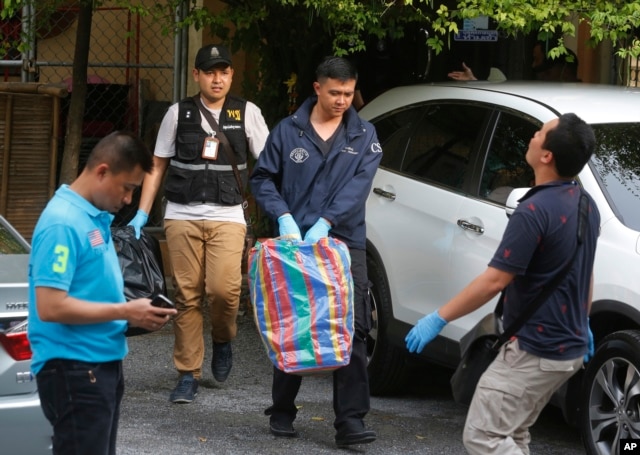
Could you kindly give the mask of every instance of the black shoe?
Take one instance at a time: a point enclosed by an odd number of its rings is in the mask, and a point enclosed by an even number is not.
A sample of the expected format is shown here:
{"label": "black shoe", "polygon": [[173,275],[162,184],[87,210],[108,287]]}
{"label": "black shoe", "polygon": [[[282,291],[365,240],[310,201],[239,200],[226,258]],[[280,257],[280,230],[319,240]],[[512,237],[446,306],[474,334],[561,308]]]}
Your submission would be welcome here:
{"label": "black shoe", "polygon": [[230,341],[225,343],[213,343],[213,355],[211,365],[212,373],[217,382],[225,382],[232,368],[232,351]]}
{"label": "black shoe", "polygon": [[277,437],[288,438],[294,438],[298,436],[298,432],[293,427],[292,423],[275,421],[270,421],[270,430],[273,435]]}
{"label": "black shoe", "polygon": [[338,433],[335,438],[336,444],[339,448],[341,448],[353,445],[360,444],[370,443],[376,440],[376,433],[371,430],[365,430],[358,432],[346,433],[344,434]]}
{"label": "black shoe", "polygon": [[170,401],[174,403],[191,403],[194,399],[197,394],[198,382],[191,373],[185,373],[180,379],[177,385],[170,395]]}

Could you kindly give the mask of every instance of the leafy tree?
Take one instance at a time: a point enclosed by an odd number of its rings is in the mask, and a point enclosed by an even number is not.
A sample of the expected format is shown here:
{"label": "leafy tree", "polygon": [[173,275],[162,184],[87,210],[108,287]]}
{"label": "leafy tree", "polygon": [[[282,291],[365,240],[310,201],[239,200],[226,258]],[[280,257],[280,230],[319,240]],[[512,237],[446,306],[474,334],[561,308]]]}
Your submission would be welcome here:
{"label": "leafy tree", "polygon": [[487,0],[454,0],[439,2],[432,0],[223,0],[228,6],[215,16],[202,13],[193,24],[199,27],[209,27],[211,32],[231,44],[234,50],[242,48],[259,59],[259,78],[245,87],[245,93],[257,101],[268,120],[276,120],[288,111],[286,104],[290,101],[283,85],[293,72],[297,74],[298,87],[311,87],[309,70],[322,55],[331,52],[337,55],[355,54],[366,49],[368,37],[403,38],[410,28],[422,27],[429,31],[427,45],[437,54],[451,44],[451,38],[458,32],[463,20],[486,15],[495,22],[502,33],[513,37],[535,34],[539,40],[551,41],[549,56],[554,59],[566,52],[562,36],[576,36],[576,23],[588,24],[590,36],[588,43],[593,46],[609,40],[620,58],[638,57],[640,53],[638,30],[640,26],[640,3],[621,0]]}

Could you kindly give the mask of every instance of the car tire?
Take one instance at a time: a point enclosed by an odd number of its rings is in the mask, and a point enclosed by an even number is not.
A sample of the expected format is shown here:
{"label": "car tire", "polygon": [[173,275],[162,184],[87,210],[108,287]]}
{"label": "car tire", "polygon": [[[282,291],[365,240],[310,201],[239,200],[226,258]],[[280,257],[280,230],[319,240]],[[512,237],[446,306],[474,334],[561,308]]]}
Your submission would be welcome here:
{"label": "car tire", "polygon": [[635,330],[626,330],[610,334],[601,341],[593,358],[588,362],[584,379],[581,412],[581,432],[587,455],[618,455],[620,440],[627,438],[640,438],[640,332]]}
{"label": "car tire", "polygon": [[373,319],[373,326],[367,338],[369,383],[371,395],[393,395],[403,390],[407,377],[408,368],[405,359],[405,353],[390,343],[387,334],[387,327],[393,316],[392,306],[388,282],[384,268],[378,261],[367,255],[367,266],[369,281],[369,290]]}

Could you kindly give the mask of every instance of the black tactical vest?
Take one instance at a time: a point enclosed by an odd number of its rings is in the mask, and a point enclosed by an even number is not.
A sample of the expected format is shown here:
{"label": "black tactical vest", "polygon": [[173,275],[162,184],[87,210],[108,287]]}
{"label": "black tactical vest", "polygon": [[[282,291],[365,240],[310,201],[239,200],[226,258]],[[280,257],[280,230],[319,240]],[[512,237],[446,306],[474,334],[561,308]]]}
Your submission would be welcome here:
{"label": "black tactical vest", "polygon": [[[201,158],[205,139],[208,135],[201,127],[201,113],[192,98],[187,98],[179,102],[179,112],[175,146],[176,154],[170,162],[165,183],[165,196],[169,201],[181,204],[212,202],[227,205],[235,205],[243,203],[243,192],[248,179],[247,162],[247,144],[244,121],[246,105],[246,100],[233,96],[227,95],[218,123],[218,130],[225,134],[232,149],[242,182],[242,189],[238,187],[228,155],[228,141],[221,140],[216,160]],[[220,140],[220,133],[215,136]]]}

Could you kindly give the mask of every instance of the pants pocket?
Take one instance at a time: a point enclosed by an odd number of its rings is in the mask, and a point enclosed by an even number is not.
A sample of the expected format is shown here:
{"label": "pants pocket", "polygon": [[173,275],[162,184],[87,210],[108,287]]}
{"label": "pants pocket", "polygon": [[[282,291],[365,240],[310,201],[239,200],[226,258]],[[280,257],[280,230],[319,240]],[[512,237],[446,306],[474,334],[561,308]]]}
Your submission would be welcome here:
{"label": "pants pocket", "polygon": [[522,399],[525,394],[525,388],[522,384],[506,381],[496,382],[495,378],[490,375],[484,374],[478,383],[473,407],[475,416],[474,420],[479,423],[478,427],[488,432],[496,434],[503,434],[512,428],[512,423],[510,420],[510,416],[516,415],[522,407]]}
{"label": "pants pocket", "polygon": [[540,361],[540,370],[547,372],[570,372],[575,371],[576,359],[566,360],[552,360],[541,358]]}

